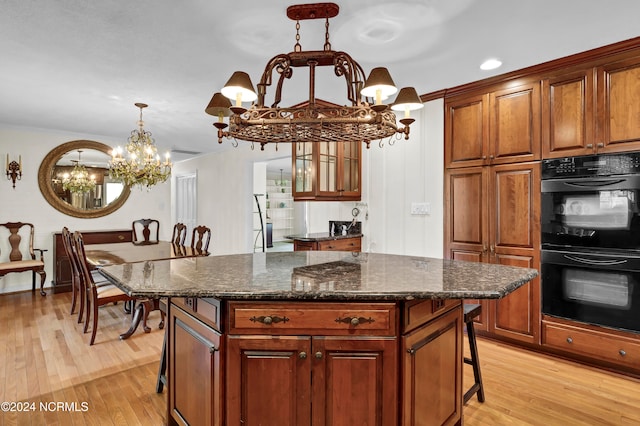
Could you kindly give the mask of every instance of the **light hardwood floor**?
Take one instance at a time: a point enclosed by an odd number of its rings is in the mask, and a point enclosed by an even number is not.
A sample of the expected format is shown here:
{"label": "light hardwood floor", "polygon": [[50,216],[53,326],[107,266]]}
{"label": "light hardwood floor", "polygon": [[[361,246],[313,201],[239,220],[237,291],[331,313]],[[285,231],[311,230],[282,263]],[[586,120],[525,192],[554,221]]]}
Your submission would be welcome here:
{"label": "light hardwood floor", "polygon": [[[117,336],[128,327],[129,317],[123,314],[122,305],[101,307],[100,327],[93,347],[88,346],[89,335],[83,334],[75,316],[69,315],[70,293],[50,294],[44,297],[27,293],[0,296],[0,401],[33,403],[36,410],[25,412],[1,412],[0,425],[161,425],[165,423],[166,409],[166,389],[163,394],[155,394],[156,377],[164,331],[157,329],[159,312],[151,313],[152,333],[146,334],[139,330],[128,340],[120,341]],[[479,354],[487,402],[479,403],[475,397],[464,406],[463,413],[465,426],[488,425],[640,425],[640,381],[489,341],[478,339]],[[465,384],[472,381],[471,366],[465,366]],[[68,407],[55,408],[50,402],[66,403]],[[40,402],[52,410],[41,410]]]}

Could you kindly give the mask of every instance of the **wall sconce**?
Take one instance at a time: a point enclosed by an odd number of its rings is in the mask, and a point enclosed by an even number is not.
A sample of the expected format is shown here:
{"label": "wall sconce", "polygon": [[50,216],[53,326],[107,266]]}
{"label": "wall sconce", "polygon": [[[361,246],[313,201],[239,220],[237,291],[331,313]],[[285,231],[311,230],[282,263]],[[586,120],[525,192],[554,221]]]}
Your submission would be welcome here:
{"label": "wall sconce", "polygon": [[21,156],[19,156],[19,160],[17,163],[15,160],[10,162],[9,159],[9,154],[7,154],[6,161],[6,173],[7,179],[12,181],[13,187],[15,189],[16,180],[21,180],[22,174],[22,167]]}

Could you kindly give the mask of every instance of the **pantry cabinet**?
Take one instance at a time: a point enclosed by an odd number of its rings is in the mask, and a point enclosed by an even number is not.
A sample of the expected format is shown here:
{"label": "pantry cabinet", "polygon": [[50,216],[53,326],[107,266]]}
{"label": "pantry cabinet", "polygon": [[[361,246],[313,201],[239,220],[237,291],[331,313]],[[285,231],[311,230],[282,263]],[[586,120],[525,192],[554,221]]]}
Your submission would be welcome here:
{"label": "pantry cabinet", "polygon": [[[616,60],[600,65],[593,65],[552,74],[542,79],[542,98],[543,158],[552,158],[601,153],[611,153],[638,150],[640,146],[640,63],[640,58],[636,52],[634,57]],[[618,57],[629,56],[625,54]]]}
{"label": "pantry cabinet", "polygon": [[466,94],[445,99],[445,168],[453,168],[540,160],[540,84],[537,80],[517,85],[506,85],[486,93]]}
{"label": "pantry cabinet", "polygon": [[[523,163],[450,169],[445,172],[445,201],[446,207],[445,230],[446,258],[460,260],[503,264],[539,269],[540,227],[539,223],[540,197],[540,162]],[[539,279],[537,278],[503,299],[495,301],[483,301],[483,315],[478,324],[478,330],[511,339],[528,343],[539,343],[540,313],[540,299]]]}

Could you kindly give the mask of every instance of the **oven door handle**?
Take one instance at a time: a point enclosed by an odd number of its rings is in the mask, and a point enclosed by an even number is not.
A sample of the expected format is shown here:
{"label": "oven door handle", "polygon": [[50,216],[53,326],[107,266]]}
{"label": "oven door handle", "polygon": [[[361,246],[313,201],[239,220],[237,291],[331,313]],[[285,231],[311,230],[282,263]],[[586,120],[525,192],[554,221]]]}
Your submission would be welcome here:
{"label": "oven door handle", "polygon": [[590,188],[603,187],[611,185],[615,185],[621,183],[625,181],[625,179],[618,179],[614,180],[592,180],[585,182],[565,182],[566,185],[575,187],[584,188]]}
{"label": "oven door handle", "polygon": [[627,259],[617,260],[604,260],[586,259],[570,255],[565,254],[564,257],[568,260],[580,263],[592,265],[604,266],[608,266],[621,265],[627,263]]}

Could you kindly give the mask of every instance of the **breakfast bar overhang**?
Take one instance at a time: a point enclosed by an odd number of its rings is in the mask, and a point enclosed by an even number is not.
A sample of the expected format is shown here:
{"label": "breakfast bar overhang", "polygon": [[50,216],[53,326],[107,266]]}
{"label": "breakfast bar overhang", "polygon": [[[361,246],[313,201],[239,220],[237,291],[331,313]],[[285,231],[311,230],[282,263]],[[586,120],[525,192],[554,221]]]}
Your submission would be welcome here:
{"label": "breakfast bar overhang", "polygon": [[111,281],[131,296],[168,299],[168,424],[211,425],[405,425],[462,424],[463,299],[503,298],[538,275],[537,270],[499,265],[386,254],[317,251],[243,254],[141,262],[103,267],[101,271]]}

